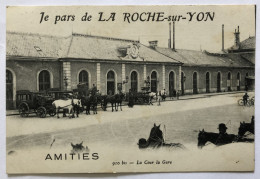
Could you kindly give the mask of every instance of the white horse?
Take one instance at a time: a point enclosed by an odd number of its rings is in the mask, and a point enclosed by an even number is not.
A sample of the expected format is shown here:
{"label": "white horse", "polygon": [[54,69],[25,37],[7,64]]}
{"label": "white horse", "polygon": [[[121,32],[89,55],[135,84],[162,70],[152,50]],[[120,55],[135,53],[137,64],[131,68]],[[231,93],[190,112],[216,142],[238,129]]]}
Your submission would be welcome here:
{"label": "white horse", "polygon": [[153,99],[157,100],[157,94],[155,92],[151,92],[147,95],[149,95],[149,104],[153,105],[152,101]]}
{"label": "white horse", "polygon": [[[81,107],[81,99],[70,99],[66,100],[58,99],[60,100],[56,100],[51,104],[54,106],[56,110],[57,118],[59,118],[59,109],[68,109],[69,117],[70,118],[74,116],[74,111],[73,109],[74,105],[77,105]],[[72,116],[69,115],[72,113]]]}

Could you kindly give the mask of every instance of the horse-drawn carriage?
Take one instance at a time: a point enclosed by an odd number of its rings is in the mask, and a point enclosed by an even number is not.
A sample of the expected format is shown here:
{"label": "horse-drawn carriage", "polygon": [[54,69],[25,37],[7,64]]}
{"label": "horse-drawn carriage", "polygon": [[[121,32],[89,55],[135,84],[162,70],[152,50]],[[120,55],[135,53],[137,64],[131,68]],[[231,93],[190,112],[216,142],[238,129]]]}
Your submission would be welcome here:
{"label": "horse-drawn carriage", "polygon": [[144,87],[140,88],[143,90],[141,92],[137,92],[133,91],[129,92],[126,96],[126,100],[130,102],[131,101],[132,101],[134,105],[138,105],[149,104],[150,97],[149,94],[149,87]]}
{"label": "horse-drawn carriage", "polygon": [[27,117],[30,115],[28,114],[36,113],[38,117],[45,118],[47,113],[51,116],[54,116],[56,113],[54,107],[52,106],[52,102],[55,100],[52,96],[45,94],[47,93],[39,92],[32,92],[28,90],[19,90],[21,91],[17,91],[16,98],[16,104],[18,107],[19,113],[21,117]]}

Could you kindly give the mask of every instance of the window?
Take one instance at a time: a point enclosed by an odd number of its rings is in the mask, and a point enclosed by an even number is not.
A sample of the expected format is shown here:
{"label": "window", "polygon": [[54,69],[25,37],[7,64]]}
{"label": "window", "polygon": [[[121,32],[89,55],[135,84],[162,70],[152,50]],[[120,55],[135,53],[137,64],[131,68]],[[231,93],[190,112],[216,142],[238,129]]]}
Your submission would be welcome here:
{"label": "window", "polygon": [[157,92],[157,72],[155,71],[154,70],[151,74],[151,92]]}
{"label": "window", "polygon": [[79,74],[79,83],[85,83],[88,90],[89,86],[89,79],[88,81],[89,77],[88,72],[84,70],[82,70]]}
{"label": "window", "polygon": [[44,70],[40,72],[39,77],[39,91],[41,91],[46,90],[50,88],[50,73],[46,70]]}
{"label": "window", "polygon": [[115,73],[113,71],[109,71],[107,74],[107,93],[108,95],[112,95],[115,94]]}

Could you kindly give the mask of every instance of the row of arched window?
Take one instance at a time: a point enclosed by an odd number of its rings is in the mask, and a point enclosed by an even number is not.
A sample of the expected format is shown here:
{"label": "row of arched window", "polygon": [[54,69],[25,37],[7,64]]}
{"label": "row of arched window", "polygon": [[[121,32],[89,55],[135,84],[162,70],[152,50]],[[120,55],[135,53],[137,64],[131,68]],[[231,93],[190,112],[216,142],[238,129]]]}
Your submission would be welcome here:
{"label": "row of arched window", "polygon": [[[47,90],[47,89],[51,88],[51,76],[50,72],[46,70],[43,70],[39,73],[38,78],[38,85],[39,91]],[[110,70],[107,74],[107,93],[111,93],[114,94],[116,89],[116,75],[114,71]],[[7,99],[12,97],[12,90],[13,80],[12,73],[8,70],[6,70],[6,81],[7,89],[6,93]],[[131,90],[137,92],[138,90],[138,75],[137,71],[132,71],[130,75],[130,84]],[[157,91],[158,81],[158,75],[156,71],[152,71],[151,74],[150,84],[152,93]],[[84,83],[89,87],[90,87],[89,80],[89,73],[85,70],[81,70],[78,76],[79,83]],[[175,89],[176,91],[175,80],[175,74],[172,70],[169,74],[168,78],[169,82],[169,93],[172,93]],[[194,94],[198,93],[198,73],[194,72],[192,77],[193,81],[193,92]],[[205,80],[206,92],[208,93],[210,92],[211,82],[211,77],[209,72],[206,72],[205,76],[206,76]],[[217,92],[221,92],[221,87],[222,75],[219,71],[215,80],[216,80],[217,84]],[[228,72],[227,79],[227,88],[230,92],[231,89],[232,83],[232,76],[231,72]],[[185,80],[186,78],[183,71],[181,74],[181,88],[183,95],[185,91]],[[238,72],[236,76],[237,82],[237,90],[240,90],[241,76],[240,72]],[[246,73],[246,76],[248,76],[248,73]]]}
{"label": "row of arched window", "polygon": [[[196,72],[194,72],[192,78],[193,84],[193,93],[196,94],[198,93],[198,73]],[[217,74],[217,78],[215,79],[217,84],[217,92],[221,92],[222,84],[222,76],[221,72],[218,72]],[[210,91],[211,81],[211,77],[209,72],[206,72],[206,76],[205,80],[206,92],[209,93]],[[226,86],[228,91],[231,91],[232,89],[232,76],[231,72],[228,72],[227,77],[227,86]],[[185,78],[184,72],[182,72],[181,81],[181,90],[183,95],[185,92],[185,82],[186,76]],[[236,82],[237,90],[239,91],[241,87],[241,75],[239,71],[236,76]],[[248,73],[246,73],[246,76],[248,76]]]}

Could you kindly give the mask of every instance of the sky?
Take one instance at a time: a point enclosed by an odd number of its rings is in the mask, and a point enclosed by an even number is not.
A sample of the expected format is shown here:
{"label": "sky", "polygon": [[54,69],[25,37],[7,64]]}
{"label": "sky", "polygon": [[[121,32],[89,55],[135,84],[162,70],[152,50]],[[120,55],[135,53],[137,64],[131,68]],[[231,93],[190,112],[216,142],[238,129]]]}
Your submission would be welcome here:
{"label": "sky", "polygon": [[[132,14],[136,12],[140,14],[143,12],[164,12],[164,16],[182,15],[188,19],[175,22],[175,43],[176,49],[205,50],[213,52],[219,52],[222,47],[222,23],[225,27],[224,33],[225,39],[224,43],[226,48],[231,47],[234,43],[234,30],[240,25],[240,37],[241,41],[251,36],[255,36],[255,8],[251,5],[246,5],[206,6],[183,6],[174,6],[45,6],[39,7],[27,6],[7,7],[7,22],[6,29],[9,31],[44,34],[58,36],[69,36],[72,32],[77,33],[136,40],[140,40],[141,43],[148,45],[148,41],[153,40],[158,40],[158,46],[164,47],[168,47],[169,31],[169,21],[158,22],[154,21],[143,22],[139,21],[127,23],[122,19],[125,12]],[[198,22],[196,19],[199,12],[207,13],[205,12],[215,13],[213,22],[210,20]],[[103,17],[108,18],[111,12],[116,12],[115,20],[102,22],[98,21],[99,16],[99,12],[103,12]],[[54,25],[56,16],[62,16],[75,15],[74,21],[59,21]],[[81,18],[86,12],[93,17],[91,21],[81,21]],[[49,15],[49,20],[40,23],[42,11],[45,15]],[[192,21],[188,21],[189,17],[188,12],[195,13]]]}

